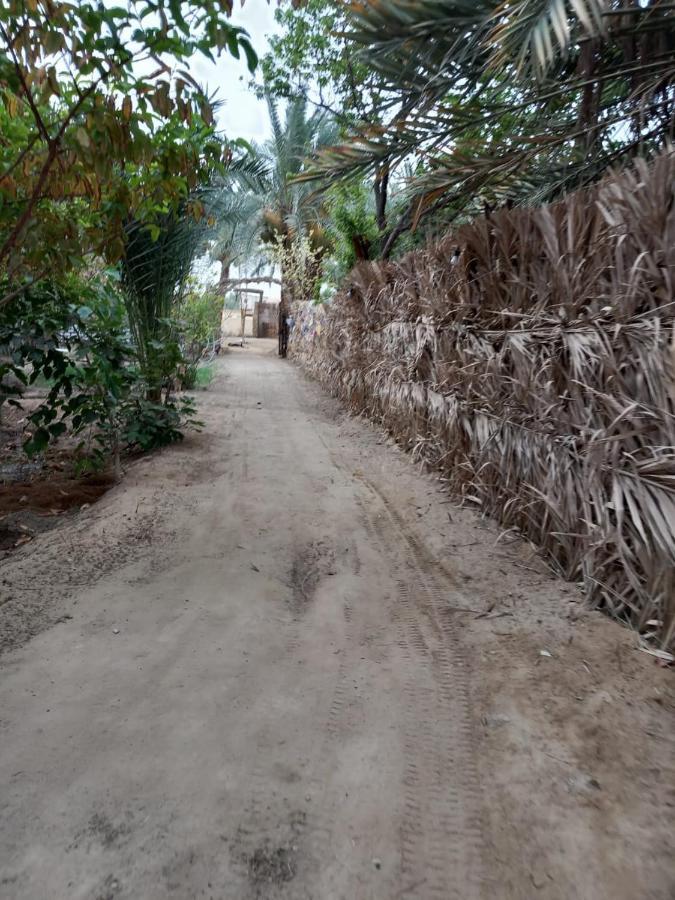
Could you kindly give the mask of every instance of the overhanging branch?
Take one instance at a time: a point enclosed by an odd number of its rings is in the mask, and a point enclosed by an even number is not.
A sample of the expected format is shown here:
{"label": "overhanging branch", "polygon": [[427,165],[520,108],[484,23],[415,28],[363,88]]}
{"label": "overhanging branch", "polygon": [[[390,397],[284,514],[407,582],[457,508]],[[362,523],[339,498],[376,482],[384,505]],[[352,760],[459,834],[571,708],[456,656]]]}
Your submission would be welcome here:
{"label": "overhanging branch", "polygon": [[264,283],[281,285],[281,280],[275,277],[270,277],[261,276],[257,277],[230,279],[225,280],[224,285],[227,289],[235,286],[252,283]]}

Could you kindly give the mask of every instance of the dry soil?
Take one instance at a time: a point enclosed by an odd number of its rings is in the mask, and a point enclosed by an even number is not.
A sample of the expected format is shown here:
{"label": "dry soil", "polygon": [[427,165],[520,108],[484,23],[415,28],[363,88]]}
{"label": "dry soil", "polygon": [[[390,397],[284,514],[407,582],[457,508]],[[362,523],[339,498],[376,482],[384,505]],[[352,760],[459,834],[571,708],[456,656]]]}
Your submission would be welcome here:
{"label": "dry soil", "polygon": [[461,900],[531,898],[546,900],[674,900],[675,763],[673,675],[643,653],[631,631],[585,608],[575,588],[552,577],[526,544],[450,501],[436,479],[422,473],[368,423],[350,418],[292,365],[277,359],[269,341],[228,352],[200,406],[207,428],[178,446],[131,465],[123,482],[97,503],[19,548],[2,560],[0,631],[6,648],[0,666],[0,897],[27,900],[204,898],[315,900]]}

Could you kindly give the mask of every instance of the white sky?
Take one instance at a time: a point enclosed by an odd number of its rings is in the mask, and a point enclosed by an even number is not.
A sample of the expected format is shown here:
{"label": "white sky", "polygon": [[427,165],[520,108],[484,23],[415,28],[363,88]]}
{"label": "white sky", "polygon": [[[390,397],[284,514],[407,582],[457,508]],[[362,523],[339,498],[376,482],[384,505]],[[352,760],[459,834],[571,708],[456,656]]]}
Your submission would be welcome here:
{"label": "white sky", "polygon": [[[222,104],[217,113],[218,125],[228,138],[242,137],[250,141],[261,141],[269,137],[269,121],[265,102],[259,99],[247,88],[251,78],[243,53],[239,61],[223,50],[222,56],[213,65],[204,57],[195,58],[190,68],[190,73],[202,86],[206,86],[209,97],[214,90]],[[278,30],[274,18],[275,2],[268,3],[264,0],[248,0],[244,7],[236,4],[230,22],[247,29],[253,47],[260,59],[268,49],[267,35]]]}

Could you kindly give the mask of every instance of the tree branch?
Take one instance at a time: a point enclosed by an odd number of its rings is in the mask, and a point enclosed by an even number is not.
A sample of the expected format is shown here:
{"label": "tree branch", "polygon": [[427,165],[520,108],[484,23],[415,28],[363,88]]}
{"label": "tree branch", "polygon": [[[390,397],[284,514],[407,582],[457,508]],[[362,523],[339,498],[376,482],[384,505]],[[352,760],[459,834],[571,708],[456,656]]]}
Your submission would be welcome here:
{"label": "tree branch", "polygon": [[35,143],[40,135],[36,132],[30,140],[28,144],[13,163],[8,168],[0,177],[0,185],[23,160],[33,147]]}
{"label": "tree branch", "polygon": [[14,48],[13,43],[3,25],[0,25],[0,31],[10,53],[12,58],[14,67],[20,82],[23,91],[36,123],[39,131],[47,144],[51,145],[51,138],[44,122],[35,102],[32,92],[28,86],[22,66]]}
{"label": "tree branch", "polygon": [[95,81],[82,95],[69,112],[54,138],[48,141],[49,150],[41,171],[38,180],[22,214],[0,249],[0,263],[8,256],[29,220],[51,170],[52,165],[57,157],[59,144],[65,133],[66,129],[85,101],[104,79],[108,76],[109,72]]}
{"label": "tree branch", "polygon": [[28,289],[45,277],[49,270],[48,269],[44,269],[27,284],[21,285],[12,291],[0,298],[0,308],[2,308],[18,296],[24,291]]}
{"label": "tree branch", "polygon": [[258,276],[260,277],[228,279],[224,282],[226,288],[243,284],[252,283],[264,283],[281,285],[281,280],[275,277]]}
{"label": "tree branch", "polygon": [[402,234],[411,228],[412,224],[412,204],[401,216],[396,226],[391,230],[386,238],[382,247],[381,254],[381,259],[388,259],[390,256],[396,241]]}

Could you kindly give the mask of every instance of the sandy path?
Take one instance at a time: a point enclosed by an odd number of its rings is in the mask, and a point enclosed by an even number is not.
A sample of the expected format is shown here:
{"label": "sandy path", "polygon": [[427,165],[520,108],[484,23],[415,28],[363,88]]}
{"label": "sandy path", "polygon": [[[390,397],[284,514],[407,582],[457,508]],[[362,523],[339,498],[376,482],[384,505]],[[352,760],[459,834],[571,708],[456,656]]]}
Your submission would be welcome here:
{"label": "sandy path", "polygon": [[[29,621],[38,636],[2,657],[0,686],[0,898],[343,898],[347,900],[521,898],[672,899],[675,887],[670,826],[674,802],[672,677],[655,667],[626,630],[580,608],[574,590],[551,578],[520,543],[497,542],[498,530],[448,503],[439,488],[366,424],[351,420],[261,341],[222,360],[218,379],[202,401],[208,431],[130,469],[124,484],[60,531],[42,537],[3,564],[7,616]],[[21,585],[44,593],[39,604]]]}

